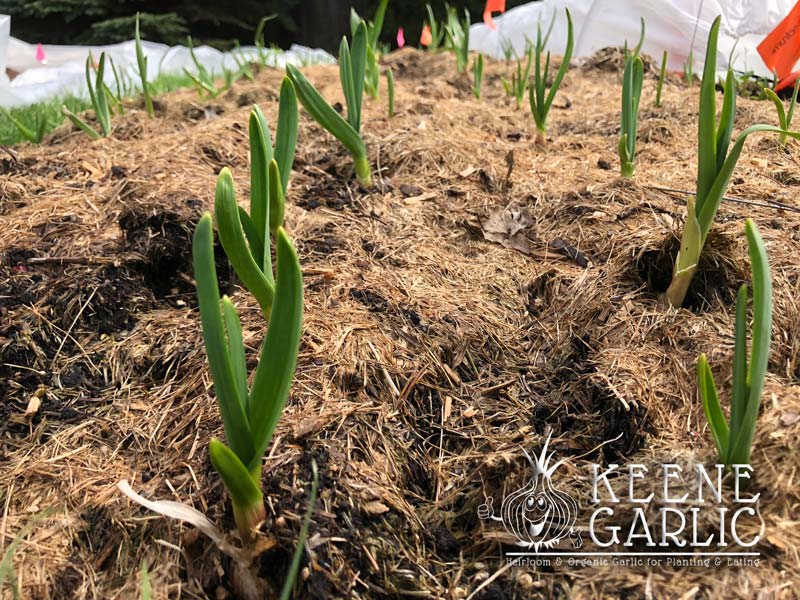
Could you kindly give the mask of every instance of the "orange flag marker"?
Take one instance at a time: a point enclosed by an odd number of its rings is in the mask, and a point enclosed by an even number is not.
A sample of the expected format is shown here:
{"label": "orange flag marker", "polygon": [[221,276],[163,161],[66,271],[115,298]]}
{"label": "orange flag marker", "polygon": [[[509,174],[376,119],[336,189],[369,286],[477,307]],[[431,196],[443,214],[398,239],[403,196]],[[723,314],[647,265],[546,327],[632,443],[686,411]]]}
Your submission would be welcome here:
{"label": "orange flag marker", "polygon": [[420,44],[425,47],[428,47],[432,42],[432,36],[430,26],[426,24],[423,28],[421,33],[420,40]]}
{"label": "orange flag marker", "polygon": [[795,67],[800,57],[800,2],[798,2],[789,13],[778,25],[774,30],[767,35],[757,48],[758,52],[765,64],[772,72],[776,73],[779,80],[778,89],[793,85],[796,76]]}
{"label": "orange flag marker", "polygon": [[493,30],[497,29],[496,25],[492,17],[493,12],[505,13],[505,0],[487,0],[486,3],[483,15],[483,19],[486,25]]}

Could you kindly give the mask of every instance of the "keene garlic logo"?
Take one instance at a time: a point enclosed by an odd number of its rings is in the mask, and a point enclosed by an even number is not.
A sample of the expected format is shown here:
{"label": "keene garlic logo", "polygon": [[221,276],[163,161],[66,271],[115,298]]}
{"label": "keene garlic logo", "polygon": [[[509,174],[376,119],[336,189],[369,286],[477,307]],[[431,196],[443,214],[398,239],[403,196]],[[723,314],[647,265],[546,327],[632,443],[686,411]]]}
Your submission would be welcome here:
{"label": "keene garlic logo", "polygon": [[[689,550],[700,550],[699,556],[756,560],[761,554],[754,548],[760,540],[758,508],[759,494],[745,493],[753,468],[747,464],[715,465],[712,470],[699,463],[685,470],[677,464],[666,463],[651,471],[644,464],[609,465],[604,470],[597,464],[592,464],[592,513],[585,530],[596,550],[577,550],[583,547],[581,530],[576,524],[578,504],[553,484],[552,477],[564,460],[551,464],[555,452],[548,454],[550,435],[535,462],[523,448],[523,453],[532,468],[532,476],[521,488],[506,495],[496,515],[491,496],[477,509],[478,517],[483,520],[499,521],[507,532],[514,536],[516,545],[538,553],[542,549],[552,549],[569,536],[573,548],[568,552],[555,550],[544,554],[572,556],[656,556],[660,559],[693,555]],[[624,484],[624,496],[618,496],[611,484],[611,479]],[[628,507],[622,517],[616,516],[615,507]],[[634,545],[644,546],[648,551],[631,551]],[[727,472],[729,487],[722,484]],[[520,557],[526,552],[509,553]],[[625,525],[615,524],[617,517]],[[644,511],[652,505],[649,514]]]}
{"label": "keene garlic logo", "polygon": [[583,543],[579,531],[574,529],[577,513],[577,504],[571,497],[554,487],[551,478],[558,467],[563,464],[563,460],[549,466],[553,453],[548,456],[547,451],[550,440],[549,435],[540,454],[535,462],[523,448],[524,453],[533,470],[533,476],[522,488],[506,496],[502,503],[499,517],[494,514],[493,497],[486,497],[486,503],[478,507],[478,518],[501,522],[506,531],[517,538],[516,545],[537,551],[541,548],[553,548],[563,538],[569,536],[575,548],[580,548]]}

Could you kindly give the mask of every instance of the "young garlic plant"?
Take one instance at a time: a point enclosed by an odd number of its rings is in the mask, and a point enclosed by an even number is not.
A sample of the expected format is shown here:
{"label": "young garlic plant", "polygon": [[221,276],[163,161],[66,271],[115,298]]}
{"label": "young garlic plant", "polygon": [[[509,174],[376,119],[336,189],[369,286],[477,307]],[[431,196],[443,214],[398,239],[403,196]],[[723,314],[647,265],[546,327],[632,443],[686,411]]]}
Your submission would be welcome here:
{"label": "young garlic plant", "polygon": [[521,59],[516,59],[516,73],[512,73],[511,82],[507,82],[504,78],[500,78],[502,83],[508,96],[513,96],[516,101],[517,109],[521,108],[530,83],[530,73],[533,62],[533,46],[528,42],[526,50],[527,62],[523,71]]}
{"label": "young garlic plant", "polygon": [[347,107],[347,121],[339,115],[297,68],[292,65],[286,67],[288,75],[295,87],[299,101],[313,118],[339,140],[350,152],[353,158],[356,177],[361,184],[366,187],[372,186],[371,170],[365,146],[360,133],[361,127],[361,114],[366,56],[367,30],[363,20],[356,29],[351,48],[344,37],[341,42],[339,56],[340,79]]}
{"label": "young garlic plant", "polygon": [[140,34],[140,16],[137,11],[135,25],[135,48],[138,68],[141,81],[142,92],[144,99],[146,111],[149,117],[154,117],[154,106],[152,100],[150,85],[147,78],[147,65],[148,61],[143,51]]}
{"label": "young garlic plant", "polygon": [[365,75],[365,82],[364,86],[367,93],[372,99],[377,99],[379,95],[379,86],[380,74],[379,61],[381,54],[379,44],[379,40],[383,27],[385,15],[388,5],[388,0],[381,0],[376,12],[374,21],[366,21],[361,18],[355,10],[351,8],[350,18],[351,34],[354,37],[360,23],[364,21],[367,29],[367,41]]}
{"label": "young garlic plant", "polygon": [[294,158],[297,136],[298,113],[296,96],[292,84],[288,78],[284,78],[281,88],[276,142],[273,148],[267,123],[262,111],[256,106],[251,110],[249,125],[251,164],[251,193],[249,214],[238,205],[232,191],[233,185],[229,172],[223,169],[215,201],[215,212],[220,241],[230,262],[240,279],[257,300],[265,317],[269,318],[275,293],[275,283],[272,271],[270,244],[270,232],[274,235],[283,223],[285,208],[285,193]]}
{"label": "young garlic plant", "polygon": [[481,97],[484,63],[483,54],[478,54],[473,63],[473,79],[472,92],[476,99],[480,99]]}
{"label": "young garlic plant", "polygon": [[747,329],[747,308],[748,292],[746,284],[740,287],[736,303],[735,339],[730,420],[726,423],[712,373],[705,354],[700,355],[697,365],[698,386],[702,400],[704,410],[719,456],[720,462],[728,466],[736,464],[749,464],[765,376],[767,369],[771,336],[771,314],[772,298],[770,269],[763,241],[755,224],[749,218],[746,223],[746,233],[751,263],[753,294],[753,313],[750,354],[748,358]]}
{"label": "young garlic plant", "polygon": [[428,18],[425,24],[428,25],[431,36],[431,42],[427,45],[428,50],[435,51],[442,45],[445,35],[445,30],[436,19],[430,4],[426,3],[426,9]]}
{"label": "young garlic plant", "polygon": [[722,111],[718,123],[716,117],[716,67],[717,45],[720,17],[713,22],[709,35],[701,84],[698,126],[698,162],[696,195],[688,198],[687,215],[671,282],[666,292],[666,299],[669,305],[675,308],[681,307],[697,267],[704,244],[748,135],[755,133],[778,133],[800,140],[800,133],[788,131],[769,125],[757,124],[744,129],[730,147],[734,123],[736,91],[733,71],[729,68],[724,88]]}
{"label": "young garlic plant", "polygon": [[104,85],[104,90],[107,96],[111,106],[115,106],[120,116],[125,114],[124,104],[122,99],[130,93],[129,85],[127,85],[124,72],[122,78],[110,56],[109,63],[114,79],[116,92],[115,94],[107,85]]}
{"label": "young garlic plant", "polygon": [[663,53],[662,59],[657,87],[655,103],[655,107],[661,107],[662,103],[662,91],[665,78],[666,74],[667,60],[668,55],[665,49]]}
{"label": "young garlic plant", "polygon": [[267,15],[261,18],[256,28],[254,39],[254,44],[257,50],[259,62],[262,66],[267,66],[268,55],[265,44],[264,29],[268,22],[278,17],[277,13]]}
{"label": "young garlic plant", "polygon": [[100,134],[80,117],[69,110],[66,105],[62,105],[62,114],[68,118],[73,124],[94,140],[109,136],[111,132],[111,113],[108,101],[110,92],[104,81],[106,58],[104,51],[100,56],[94,82],[92,80],[91,73],[92,59],[91,55],[87,58],[85,66],[85,76],[91,102],[95,112],[95,117],[100,127]]}
{"label": "young garlic plant", "polygon": [[627,56],[623,77],[620,137],[618,147],[620,160],[621,176],[627,178],[633,178],[636,143],[638,116],[643,77],[643,64],[641,59],[637,54]]}
{"label": "young garlic plant", "polygon": [[448,10],[448,19],[445,28],[446,36],[448,45],[452,48],[456,56],[457,68],[457,73],[464,73],[467,69],[469,58],[468,52],[469,46],[469,30],[471,22],[470,14],[468,9],[464,8],[464,21],[459,20],[455,7],[452,11]]}
{"label": "young garlic plant", "polygon": [[193,63],[195,67],[196,73],[193,73],[185,67],[183,68],[184,74],[194,82],[200,95],[204,92],[211,98],[217,97],[223,90],[216,88],[214,76],[199,60],[195,53],[193,43],[191,36],[187,36],[187,44]]}
{"label": "young garlic plant", "polygon": [[[220,299],[214,260],[212,217],[207,212],[198,223],[193,240],[193,260],[205,347],[228,445],[215,438],[208,444],[211,462],[221,478],[233,504],[233,514],[242,540],[250,540],[258,524],[266,518],[261,485],[262,459],[268,447],[286,401],[295,369],[299,347],[303,309],[303,287],[301,270],[294,247],[282,227],[278,227],[275,237],[277,262],[274,291],[274,301],[264,342],[252,386],[248,388],[247,365],[240,321],[233,304],[227,296]],[[233,199],[234,192],[230,173],[224,168],[217,183],[217,200],[222,196]]]}
{"label": "young garlic plant", "polygon": [[547,52],[543,71],[541,67],[541,56],[545,46],[544,39],[541,33],[541,27],[537,27],[537,40],[535,45],[534,66],[534,81],[529,90],[529,98],[530,106],[537,129],[537,144],[546,145],[547,123],[547,118],[555,96],[568,69],[574,46],[573,25],[569,9],[565,9],[568,27],[567,34],[567,41],[561,64],[548,93],[547,84],[549,75],[550,59],[550,51]]}
{"label": "young garlic plant", "polygon": [[225,91],[231,88],[234,82],[244,75],[250,69],[246,64],[242,65],[237,61],[238,68],[235,70],[228,69],[223,63],[222,70],[224,84],[220,87],[216,87],[215,74],[207,69],[197,57],[193,46],[193,42],[191,36],[187,36],[187,45],[195,68],[196,74],[184,67],[184,74],[194,82],[200,96],[204,93],[210,98],[215,98]]}
{"label": "young garlic plant", "polygon": [[393,72],[390,66],[386,72],[387,87],[388,103],[388,117],[391,118],[394,116],[395,110],[395,85]]}
{"label": "young garlic plant", "polygon": [[[790,101],[788,112],[786,110],[782,101],[772,89],[764,87],[763,92],[766,97],[772,100],[776,107],[778,115],[780,128],[785,131],[788,130],[791,124],[797,101],[798,91],[798,87],[800,87],[800,77],[795,82],[792,95]],[[779,142],[782,147],[786,147],[788,134],[782,133],[779,136]]]}
{"label": "young garlic plant", "polygon": [[[229,297],[220,298],[215,270],[211,214],[205,214],[196,227],[193,243],[194,268],[206,351],[229,447],[214,438],[209,447],[211,460],[230,495],[237,527],[243,539],[249,539],[253,529],[265,516],[260,484],[261,462],[287,398],[298,354],[303,309],[302,275],[295,250],[283,228],[284,196],[294,156],[297,136],[297,102],[291,82],[286,77],[282,83],[276,143],[274,150],[264,115],[257,106],[252,110],[249,125],[251,160],[251,210],[249,214],[237,204],[231,172],[225,167],[218,177],[215,199],[215,212],[220,241],[230,262],[247,289],[256,298],[268,323],[267,333],[252,385],[249,389],[245,352],[239,318]],[[271,237],[275,240],[277,267],[274,274],[271,257]]]}

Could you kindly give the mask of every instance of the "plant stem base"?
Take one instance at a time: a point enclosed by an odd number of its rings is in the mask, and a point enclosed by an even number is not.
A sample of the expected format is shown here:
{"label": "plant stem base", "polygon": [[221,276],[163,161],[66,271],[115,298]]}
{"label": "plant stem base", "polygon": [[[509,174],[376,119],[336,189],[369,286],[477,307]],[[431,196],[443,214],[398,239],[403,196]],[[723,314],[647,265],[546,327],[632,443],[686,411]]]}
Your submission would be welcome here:
{"label": "plant stem base", "polygon": [[368,159],[365,157],[354,157],[354,168],[357,179],[363,187],[368,188],[372,186],[371,168]]}

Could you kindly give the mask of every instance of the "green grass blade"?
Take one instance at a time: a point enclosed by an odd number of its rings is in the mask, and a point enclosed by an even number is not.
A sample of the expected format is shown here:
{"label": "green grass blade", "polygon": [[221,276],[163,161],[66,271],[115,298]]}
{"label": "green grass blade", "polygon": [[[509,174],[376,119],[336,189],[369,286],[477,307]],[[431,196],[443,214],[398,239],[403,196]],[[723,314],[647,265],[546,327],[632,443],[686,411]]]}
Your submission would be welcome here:
{"label": "green grass blade", "polygon": [[283,226],[285,215],[285,198],[283,189],[281,186],[281,175],[277,161],[273,159],[270,163],[269,168],[269,200],[270,204],[269,209],[269,216],[270,230],[274,236],[278,228]]}
{"label": "green grass blade", "polygon": [[[300,342],[303,310],[303,284],[300,266],[294,247],[283,229],[279,228],[276,237],[277,273],[275,301],[266,337],[251,392],[249,418],[253,431],[253,439],[257,453],[253,460],[260,463],[261,457],[267,448],[286,401],[294,374]],[[251,472],[256,466],[254,461],[247,465]]]}
{"label": "green grass blade", "polygon": [[720,23],[719,15],[714,21],[709,33],[703,74],[701,86],[698,122],[698,162],[696,208],[698,217],[706,204],[706,199],[717,177],[718,168],[717,164],[716,107],[716,93],[715,89],[716,75],[717,42]]}
{"label": "green grass blade", "polygon": [[312,457],[311,465],[312,469],[312,483],[308,503],[300,533],[298,537],[297,545],[282,588],[280,596],[280,600],[288,600],[291,594],[299,569],[300,563],[305,545],[316,501],[318,489],[318,470],[316,462]]}
{"label": "green grass blade", "polygon": [[36,124],[35,143],[41,143],[43,139],[46,132],[48,123],[45,114],[38,114],[36,118]]}
{"label": "green grass blade", "polygon": [[14,537],[6,548],[1,560],[0,561],[0,593],[5,587],[6,580],[8,582],[12,600],[18,600],[21,598],[14,573],[13,568],[13,561],[17,548],[23,539],[31,532],[38,521],[49,514],[47,510],[30,518],[27,522]]}
{"label": "green grass blade", "polygon": [[771,274],[768,259],[763,241],[757,228],[752,220],[748,219],[746,223],[746,229],[753,281],[753,313],[751,357],[748,373],[748,394],[746,410],[743,416],[741,428],[732,444],[730,458],[731,464],[748,464],[753,443],[765,376],[767,371],[771,338],[772,296]]}
{"label": "green grass blade", "polygon": [[254,450],[250,430],[244,410],[239,398],[230,357],[227,347],[214,259],[212,222],[210,214],[205,213],[198,223],[193,240],[193,258],[194,270],[204,343],[218,403],[222,417],[227,440],[234,452],[244,461],[252,461]]}
{"label": "green grass blade", "polygon": [[[215,199],[215,211],[220,240],[230,263],[245,286],[257,300],[265,317],[269,318],[274,295],[274,287],[256,262],[247,244],[239,216],[239,208],[236,202],[234,188],[233,179],[230,172],[227,168],[223,168],[217,180]],[[264,254],[269,253],[265,244]]]}
{"label": "green grass blade", "polygon": [[568,24],[567,35],[567,44],[563,55],[561,64],[555,77],[544,105],[544,121],[546,121],[546,117],[551,107],[556,94],[566,73],[568,70],[574,47],[574,42],[573,23],[569,9],[565,9]]}
{"label": "green grass blade", "polygon": [[88,135],[94,140],[100,139],[101,135],[96,132],[91,126],[78,116],[72,112],[64,105],[62,108],[62,114],[68,118],[73,124]]}
{"label": "green grass blade", "polygon": [[[45,119],[40,120],[40,125],[35,132],[22,123],[20,120],[15,117],[4,107],[0,107],[0,112],[13,123],[25,139],[33,143],[39,143],[43,135],[43,128],[41,126]],[[41,136],[37,133],[40,131],[42,132]]]}
{"label": "green grass blade", "polygon": [[140,600],[151,600],[152,596],[152,587],[146,560],[143,559],[141,563],[140,572]]}
{"label": "green grass blade", "polygon": [[737,293],[735,316],[735,338],[733,365],[732,392],[730,419],[730,427],[734,439],[741,429],[742,419],[746,411],[748,396],[747,390],[748,386],[747,376],[748,364],[747,329],[747,305],[748,293],[746,285],[742,285]]}
{"label": "green grass blade", "polygon": [[241,322],[232,302],[228,296],[222,296],[222,311],[227,341],[227,346],[235,384],[239,393],[239,399],[246,413],[248,401],[248,390],[247,369]]}
{"label": "green grass blade", "polygon": [[712,373],[708,364],[705,354],[700,355],[697,366],[698,385],[706,418],[719,454],[720,460],[725,461],[729,450],[729,429],[720,405]]}
{"label": "green grass blade", "polygon": [[298,114],[297,97],[292,82],[288,77],[284,77],[280,88],[279,109],[274,152],[274,157],[277,162],[281,177],[281,189],[285,192],[287,191],[295,155],[298,133]]}
{"label": "green grass blade", "polygon": [[[261,242],[262,251],[269,246],[269,238],[267,232],[269,201],[269,182],[268,167],[271,156],[266,119],[258,106],[254,105],[249,118],[250,174],[250,215]],[[264,255],[254,254],[257,264],[266,273],[263,263]]]}

